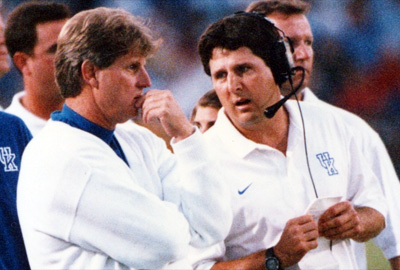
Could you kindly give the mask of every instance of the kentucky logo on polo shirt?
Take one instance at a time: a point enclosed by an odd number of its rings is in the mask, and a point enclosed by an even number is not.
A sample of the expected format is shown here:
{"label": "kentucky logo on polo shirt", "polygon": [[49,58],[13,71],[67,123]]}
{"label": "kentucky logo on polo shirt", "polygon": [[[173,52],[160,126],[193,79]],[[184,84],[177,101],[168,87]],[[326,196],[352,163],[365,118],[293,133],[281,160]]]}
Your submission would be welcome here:
{"label": "kentucky logo on polo shirt", "polygon": [[328,152],[324,152],[316,155],[322,167],[326,169],[328,173],[329,176],[336,175],[338,174],[338,172],[334,166],[334,158],[331,158]]}
{"label": "kentucky logo on polo shirt", "polygon": [[4,166],[4,170],[5,172],[9,172],[18,171],[18,166],[17,166],[14,161],[16,156],[14,153],[13,154],[10,147],[0,147],[0,161]]}

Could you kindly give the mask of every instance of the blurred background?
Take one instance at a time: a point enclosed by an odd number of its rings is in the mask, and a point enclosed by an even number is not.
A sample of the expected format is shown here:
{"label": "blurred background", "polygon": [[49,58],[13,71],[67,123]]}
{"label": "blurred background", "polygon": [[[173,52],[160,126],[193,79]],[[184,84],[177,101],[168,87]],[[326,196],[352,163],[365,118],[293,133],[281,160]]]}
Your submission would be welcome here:
{"label": "blurred background", "polygon": [[[399,176],[400,172],[400,53],[400,0],[311,0],[312,8],[308,16],[314,33],[315,64],[311,87],[320,98],[357,114],[367,121],[381,136],[387,147]],[[200,35],[210,23],[224,16],[246,8],[251,0],[57,0],[69,5],[74,13],[81,10],[103,6],[122,8],[136,15],[147,19],[152,29],[156,30],[164,40],[163,46],[154,58],[148,62],[148,69],[154,85],[150,88],[167,89],[172,91],[188,117],[198,98],[212,87],[210,78],[203,72],[197,50],[197,42]],[[22,79],[14,67],[7,75],[0,79],[0,106],[7,107],[11,101],[12,96],[23,88]],[[7,14],[24,0],[2,0],[2,16],[7,21]]]}

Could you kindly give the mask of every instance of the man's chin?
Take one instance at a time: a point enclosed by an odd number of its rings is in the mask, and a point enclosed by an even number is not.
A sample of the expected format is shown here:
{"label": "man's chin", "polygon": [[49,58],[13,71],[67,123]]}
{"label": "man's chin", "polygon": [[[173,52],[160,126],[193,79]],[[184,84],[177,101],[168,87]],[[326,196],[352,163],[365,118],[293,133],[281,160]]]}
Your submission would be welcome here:
{"label": "man's chin", "polygon": [[142,108],[135,108],[135,106],[131,114],[131,119],[136,121],[137,120],[141,120],[142,118]]}
{"label": "man's chin", "polygon": [[262,115],[257,115],[253,112],[249,112],[251,111],[248,112],[237,114],[233,117],[232,117],[229,115],[227,115],[228,118],[234,126],[240,130],[241,129],[250,127],[255,123],[260,121],[260,119],[264,120],[264,116]]}

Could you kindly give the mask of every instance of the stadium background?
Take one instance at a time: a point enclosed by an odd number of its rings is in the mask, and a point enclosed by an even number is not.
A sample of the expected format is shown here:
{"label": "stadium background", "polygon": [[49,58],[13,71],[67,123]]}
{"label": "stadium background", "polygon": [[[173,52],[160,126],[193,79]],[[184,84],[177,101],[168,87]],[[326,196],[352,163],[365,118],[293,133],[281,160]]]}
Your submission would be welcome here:
{"label": "stadium background", "polygon": [[[400,52],[400,0],[310,0],[313,6],[308,16],[313,30],[315,56],[314,71],[311,87],[318,96],[324,100],[360,115],[380,134],[388,149],[399,176],[400,173]],[[208,24],[224,16],[243,9],[252,1],[247,0],[57,0],[69,5],[73,12],[101,6],[120,7],[148,20],[150,24],[164,39],[163,47],[147,65],[153,84],[152,88],[171,89],[187,116],[200,96],[212,88],[210,78],[203,72],[196,48],[197,40]],[[13,67],[10,72],[0,79],[0,104],[3,108],[8,106],[14,93],[23,89],[22,79]],[[379,250],[369,243],[369,269],[389,269],[388,265],[382,263]],[[25,1],[17,0],[2,0],[2,17],[7,20],[7,14],[17,5]]]}

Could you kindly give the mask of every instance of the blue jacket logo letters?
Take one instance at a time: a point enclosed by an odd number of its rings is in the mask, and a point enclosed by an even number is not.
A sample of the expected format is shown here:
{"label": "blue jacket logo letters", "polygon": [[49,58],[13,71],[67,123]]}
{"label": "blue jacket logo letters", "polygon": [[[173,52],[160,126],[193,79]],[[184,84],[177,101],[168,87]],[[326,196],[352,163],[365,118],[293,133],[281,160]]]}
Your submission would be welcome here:
{"label": "blue jacket logo letters", "polygon": [[322,167],[326,169],[328,173],[329,176],[336,175],[338,174],[338,171],[335,169],[334,164],[334,158],[331,158],[328,152],[324,152],[316,155]]}
{"label": "blue jacket logo letters", "polygon": [[1,162],[4,166],[4,171],[7,172],[18,171],[18,168],[14,161],[16,156],[15,154],[11,152],[11,148],[9,147],[0,147],[0,160]]}

